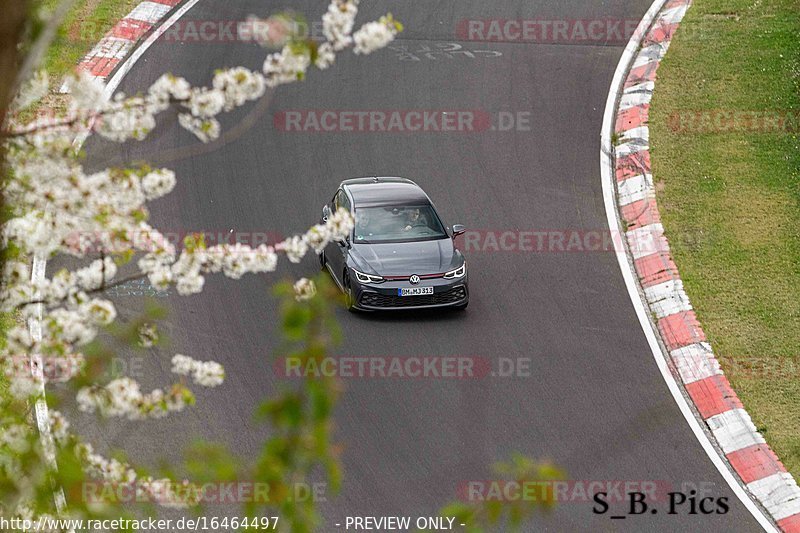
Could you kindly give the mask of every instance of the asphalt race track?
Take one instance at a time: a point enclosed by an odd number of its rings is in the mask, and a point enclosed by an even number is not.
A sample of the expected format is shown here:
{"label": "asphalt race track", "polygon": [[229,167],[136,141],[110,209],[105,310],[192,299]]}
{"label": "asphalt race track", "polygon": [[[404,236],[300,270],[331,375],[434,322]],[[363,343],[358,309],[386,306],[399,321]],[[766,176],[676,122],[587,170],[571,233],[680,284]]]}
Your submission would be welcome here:
{"label": "asphalt race track", "polygon": [[[341,179],[367,175],[398,175],[414,179],[430,194],[447,223],[488,232],[539,230],[605,231],[607,227],[598,164],[599,134],[609,83],[625,43],[507,43],[458,40],[457,25],[465,19],[618,19],[639,21],[651,0],[557,1],[522,2],[518,0],[363,1],[359,21],[369,21],[390,10],[407,28],[393,47],[404,46],[420,60],[403,60],[397,50],[384,50],[364,58],[345,52],[330,71],[313,71],[307,81],[271,91],[263,101],[223,117],[224,140],[205,147],[168,119],[147,141],[119,146],[92,139],[86,145],[91,167],[141,160],[175,169],[180,180],[175,192],[152,204],[152,222],[164,231],[263,232],[285,236],[313,225]],[[675,487],[706,487],[714,497],[729,497],[729,513],[700,515],[658,513],[618,520],[592,514],[592,502],[564,502],[548,517],[537,517],[528,530],[571,531],[757,531],[758,525],[723,480],[691,432],[660,375],[637,320],[613,252],[530,252],[493,249],[466,249],[472,298],[467,312],[377,316],[339,312],[345,341],[337,353],[362,356],[473,356],[489,358],[530,358],[530,376],[471,379],[349,379],[336,415],[337,434],[344,447],[345,482],[341,494],[321,504],[326,531],[337,531],[347,515],[427,515],[456,498],[465,481],[491,479],[490,465],[516,451],[557,462],[572,480],[656,481]],[[181,415],[146,423],[112,421],[98,425],[93,417],[72,415],[80,429],[103,448],[125,448],[133,461],[156,465],[160,458],[177,459],[183,446],[199,437],[226,443],[243,457],[254,458],[266,431],[250,422],[254,406],[280,383],[271,363],[277,342],[277,306],[268,289],[274,280],[316,274],[317,258],[310,256],[297,266],[282,260],[277,275],[231,280],[209,277],[203,295],[184,299],[173,293],[157,300],[171,311],[163,326],[171,342],[159,351],[134,354],[129,370],[147,389],[171,383],[169,356],[176,352],[223,363],[227,376],[224,386],[198,392],[198,404]],[[496,118],[501,111],[528,117],[527,126],[468,132],[285,132],[275,126],[275,113],[300,110],[478,110]],[[166,70],[199,84],[209,84],[214,68],[243,64],[258,69],[267,52],[250,42],[201,43],[169,42],[162,38],[146,52],[120,86],[128,94],[144,89]],[[264,16],[286,6],[282,2],[202,0],[183,20],[244,20],[250,13]],[[143,298],[127,295],[115,297],[123,319],[141,309]],[[325,2],[296,1],[290,5],[315,20],[321,16]],[[453,42],[474,53],[425,56],[425,47],[451,48]]]}

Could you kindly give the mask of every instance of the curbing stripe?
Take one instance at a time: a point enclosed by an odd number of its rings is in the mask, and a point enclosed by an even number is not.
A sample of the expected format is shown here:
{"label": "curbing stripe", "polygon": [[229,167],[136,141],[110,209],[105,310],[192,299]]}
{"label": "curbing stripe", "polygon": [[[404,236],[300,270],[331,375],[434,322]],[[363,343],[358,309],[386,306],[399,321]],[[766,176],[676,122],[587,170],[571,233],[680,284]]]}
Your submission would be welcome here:
{"label": "curbing stripe", "polygon": [[625,233],[629,247],[634,259],[638,259],[655,253],[668,251],[668,246],[667,241],[663,234],[663,226],[659,223],[655,223],[630,230]]}
{"label": "curbing stripe", "polygon": [[115,37],[132,41],[137,41],[148,31],[153,27],[153,24],[148,22],[138,20],[131,18],[125,18],[115,25],[109,33]]}
{"label": "curbing stripe", "polygon": [[[105,81],[122,61],[133,49],[136,45],[157,23],[165,18],[182,0],[145,0],[136,6],[107,33],[90,52],[79,61],[77,69],[87,72],[96,78]],[[69,93],[68,85],[64,82],[59,90],[60,93]]]}
{"label": "curbing stripe", "polygon": [[683,289],[683,285],[681,279],[676,279],[651,286],[645,289],[645,297],[657,318],[663,318],[674,314],[692,310],[692,307],[686,294]]}
{"label": "curbing stripe", "polygon": [[[732,470],[717,446],[712,443],[713,435],[701,426],[702,421],[689,405],[687,396],[677,383],[674,365],[668,364],[669,357],[657,335],[656,328],[643,300],[635,277],[634,264],[643,264],[645,256],[657,277],[661,275],[658,264],[662,263],[661,272],[676,277],[674,266],[668,258],[669,249],[660,224],[655,224],[627,232],[627,237],[639,237],[642,232],[651,232],[650,250],[637,249],[638,241],[626,249],[624,241],[622,247],[615,249],[615,254],[625,286],[654,360],[675,402],[696,439],[714,466],[739,500],[764,530],[775,531],[775,524],[766,517],[764,508],[759,506],[740,479],[734,477]],[[639,52],[653,54],[654,47],[642,47],[643,37],[665,5],[669,8],[689,4],[690,0],[654,0],[624,49],[613,76],[603,116],[599,154],[603,200],[609,229],[613,232],[622,232],[616,200],[616,187],[621,179],[650,171],[649,150],[628,154],[625,158],[616,157],[612,141],[619,133],[614,128],[622,89],[634,86],[624,80]],[[638,58],[639,66],[648,63],[649,59]],[[657,59],[666,47],[662,44],[657,45],[662,52],[656,52]],[[650,255],[656,255],[656,259],[651,261]],[[658,248],[653,248],[653,244],[658,244]]]}
{"label": "curbing stripe", "polygon": [[748,488],[761,501],[776,520],[781,520],[790,516],[800,514],[800,489],[793,481],[792,475],[784,472],[780,472],[747,484]]}
{"label": "curbing stripe", "polygon": [[128,18],[153,24],[157,22],[165,16],[171,9],[170,5],[149,1],[144,1],[136,6],[125,18]]}
{"label": "curbing stripe", "polygon": [[693,344],[670,351],[670,356],[682,380],[687,386],[697,381],[705,379],[722,373],[719,363],[713,356],[710,345],[704,342]]}
{"label": "curbing stripe", "polygon": [[615,172],[617,181],[621,181],[639,174],[646,173],[650,173],[651,168],[649,150],[646,150],[630,154],[623,157],[618,157],[615,162]]}
{"label": "curbing stripe", "polygon": [[637,201],[626,205],[621,206],[621,216],[627,223],[629,229],[644,227],[661,222],[658,210],[656,209],[655,198],[650,197],[646,199]]}
{"label": "curbing stripe", "polygon": [[657,321],[657,328],[674,364],[674,370],[683,382],[686,392],[722,449],[730,466],[750,492],[765,508],[783,531],[800,533],[800,488],[758,431],[722,372],[693,310],[669,251],[655,200],[649,153],[649,105],[654,89],[657,69],[671,42],[672,37],[690,4],[690,0],[669,0],[650,26],[621,86],[623,91],[616,108],[615,132],[622,141],[615,149],[616,199],[620,217],[628,224],[627,240],[645,302]]}
{"label": "curbing stripe", "polygon": [[800,533],[800,513],[797,513],[786,518],[778,521],[778,524],[782,531],[786,533]]}
{"label": "curbing stripe", "polygon": [[624,84],[624,88],[626,88],[646,82],[655,80],[656,76],[656,72],[661,62],[655,61],[651,61],[631,69],[630,73]]}
{"label": "curbing stripe", "polygon": [[649,103],[651,99],[654,86],[654,81],[647,81],[642,83],[625,88],[619,104],[619,109],[623,111],[631,107],[638,106]]}
{"label": "curbing stripe", "polygon": [[701,416],[706,419],[711,417],[733,409],[743,409],[743,406],[731,387],[726,377],[721,372],[719,374],[687,384],[685,388],[695,404]]}
{"label": "curbing stripe", "polygon": [[130,50],[134,44],[131,40],[114,37],[106,36],[94,47],[90,53],[91,57],[122,59]]}
{"label": "curbing stripe", "polygon": [[645,125],[648,121],[649,109],[649,104],[642,104],[642,105],[631,107],[618,114],[616,124],[615,131],[623,131]]}
{"label": "curbing stripe", "polygon": [[669,280],[678,278],[677,268],[668,252],[663,251],[641,257],[634,261],[634,266],[643,288]]}
{"label": "curbing stripe", "polygon": [[618,186],[620,205],[625,205],[647,199],[653,196],[653,181],[651,173],[637,175],[626,179],[620,182]]}
{"label": "curbing stripe", "polygon": [[664,317],[657,321],[657,326],[667,347],[670,352],[675,349],[685,347],[691,344],[707,341],[705,335],[693,311],[687,311],[674,314]]}
{"label": "curbing stripe", "polygon": [[763,437],[756,429],[748,413],[743,409],[735,409],[726,411],[717,415],[707,418],[706,422],[720,445],[724,453],[728,454],[756,444],[765,444]]}
{"label": "curbing stripe", "polygon": [[772,450],[768,446],[760,445],[754,445],[729,453],[727,457],[731,464],[746,484],[772,475],[776,472],[786,472],[785,468]]}
{"label": "curbing stripe", "polygon": [[663,57],[665,50],[663,46],[659,44],[651,44],[642,48],[636,57],[631,68],[636,68],[651,62],[659,62],[662,57]]}

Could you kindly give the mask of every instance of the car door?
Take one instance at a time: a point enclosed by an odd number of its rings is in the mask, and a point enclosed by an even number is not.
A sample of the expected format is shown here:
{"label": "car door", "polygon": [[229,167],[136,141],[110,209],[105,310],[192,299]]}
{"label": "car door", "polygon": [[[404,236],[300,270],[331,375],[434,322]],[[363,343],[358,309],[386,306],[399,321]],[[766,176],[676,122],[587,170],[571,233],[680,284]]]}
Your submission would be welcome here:
{"label": "car door", "polygon": [[[348,245],[343,241],[333,241],[326,246],[325,251],[325,257],[330,269],[336,280],[339,284],[343,284],[342,276],[346,262],[346,256],[348,252]],[[350,210],[350,201],[343,189],[339,189],[332,199],[330,206],[331,212],[335,212],[339,208]]]}

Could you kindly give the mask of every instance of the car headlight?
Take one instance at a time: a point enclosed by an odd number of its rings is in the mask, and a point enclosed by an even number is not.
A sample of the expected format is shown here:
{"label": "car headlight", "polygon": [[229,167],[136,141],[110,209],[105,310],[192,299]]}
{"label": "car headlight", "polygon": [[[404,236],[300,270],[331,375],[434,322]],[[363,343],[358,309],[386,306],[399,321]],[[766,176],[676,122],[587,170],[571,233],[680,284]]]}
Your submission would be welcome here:
{"label": "car headlight", "polygon": [[458,268],[445,273],[443,277],[446,279],[455,279],[460,278],[465,276],[466,272],[466,262],[464,262],[461,267]]}
{"label": "car headlight", "polygon": [[380,276],[371,275],[363,273],[354,269],[353,270],[356,276],[357,281],[361,283],[382,283],[386,280]]}

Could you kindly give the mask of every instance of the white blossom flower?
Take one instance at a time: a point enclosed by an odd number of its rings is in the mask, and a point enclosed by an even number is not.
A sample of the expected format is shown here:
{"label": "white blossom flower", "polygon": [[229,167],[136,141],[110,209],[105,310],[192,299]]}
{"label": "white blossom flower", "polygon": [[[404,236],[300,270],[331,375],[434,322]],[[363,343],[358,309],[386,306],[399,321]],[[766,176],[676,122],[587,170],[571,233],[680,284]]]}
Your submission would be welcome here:
{"label": "white blossom flower", "polygon": [[36,102],[40,101],[47,93],[49,89],[49,78],[47,72],[42,70],[37,72],[23,84],[10,107],[15,110],[21,110]]}
{"label": "white blossom flower", "polygon": [[32,435],[30,427],[20,424],[9,424],[0,426],[0,445],[9,447],[14,453],[21,454],[26,452],[30,447],[30,443]]}
{"label": "white blossom flower", "polygon": [[220,132],[220,123],[214,118],[204,119],[196,118],[189,114],[183,113],[178,115],[179,124],[185,129],[192,133],[203,142],[208,142],[218,139]]}
{"label": "white blossom flower", "polygon": [[326,12],[322,18],[324,36],[331,45],[334,51],[339,51],[350,45],[352,42],[351,34],[355,18],[357,14],[357,8],[358,0],[335,0],[330,3]]}
{"label": "white blossom flower", "polygon": [[306,242],[317,254],[321,253],[330,241],[330,235],[327,225],[317,224],[309,229],[304,236]]}
{"label": "white blossom flower", "polygon": [[152,200],[165,195],[172,191],[176,183],[175,173],[168,169],[158,169],[150,172],[143,177],[141,181],[144,192],[147,200]]}
{"label": "white blossom flower", "polygon": [[191,91],[190,99],[186,105],[190,110],[192,115],[195,117],[206,119],[212,118],[221,112],[226,104],[226,100],[223,91],[216,89],[200,88],[196,88]]}
{"label": "white blossom flower", "polygon": [[154,345],[158,343],[159,337],[156,325],[149,323],[144,323],[138,329],[138,343],[140,347],[147,348],[153,347]]}
{"label": "white blossom flower", "polygon": [[83,312],[96,324],[101,325],[107,325],[113,322],[117,314],[114,304],[110,300],[94,299],[83,304],[82,307]]}
{"label": "white blossom flower", "polygon": [[62,443],[68,438],[69,423],[63,415],[58,410],[50,409],[48,413],[49,417],[50,428],[54,438],[58,442]]}
{"label": "white blossom flower", "polygon": [[308,301],[316,295],[316,286],[312,280],[305,278],[300,278],[293,286],[295,294],[295,299],[298,301]]}
{"label": "white blossom flower", "polygon": [[89,72],[79,69],[76,73],[66,79],[66,84],[69,90],[71,97],[70,106],[72,110],[90,111],[95,112],[101,110],[106,106],[108,99],[105,93],[105,85],[101,79],[91,75]]}
{"label": "white blossom flower", "polygon": [[175,354],[172,359],[172,372],[180,375],[191,376],[196,384],[208,387],[214,387],[220,385],[224,380],[224,369],[220,364],[212,361],[200,362],[181,354]]}
{"label": "white blossom flower", "polygon": [[354,47],[353,51],[357,54],[367,54],[384,47],[394,40],[397,30],[396,24],[391,17],[382,17],[379,21],[366,23],[353,35]]}
{"label": "white blossom flower", "polygon": [[165,102],[171,99],[182,100],[188,100],[191,93],[191,85],[183,78],[174,76],[171,74],[164,74],[149,88],[148,93],[157,101],[161,101]]}
{"label": "white blossom flower", "polygon": [[239,67],[220,71],[215,74],[213,81],[213,86],[223,97],[224,104],[223,109],[229,111],[241,106],[246,102],[258,99],[264,94],[266,87],[264,76],[260,73],[251,71],[243,67]]}
{"label": "white blossom flower", "polygon": [[221,364],[211,361],[207,361],[199,364],[193,372],[193,378],[196,383],[202,386],[209,387],[214,387],[220,385],[224,380],[224,371]]}
{"label": "white blossom flower", "polygon": [[268,55],[263,65],[263,72],[266,78],[266,85],[270,87],[275,87],[279,85],[293,82],[303,78],[310,64],[310,53],[306,50],[297,51],[287,44],[279,53],[275,53]]}
{"label": "white blossom flower", "polygon": [[204,277],[195,271],[194,271],[177,276],[176,290],[181,295],[185,296],[200,293],[202,290],[204,283]]}
{"label": "white blossom flower", "polygon": [[317,50],[317,55],[314,65],[321,70],[327,69],[329,67],[334,63],[336,55],[333,46],[330,42],[325,42],[320,45]]}
{"label": "white blossom flower", "polygon": [[300,261],[305,255],[308,249],[308,245],[302,237],[297,236],[293,236],[278,244],[277,247],[286,253],[288,259],[293,263],[299,263]]}
{"label": "white blossom flower", "polygon": [[[3,245],[15,252],[5,263],[0,291],[0,309],[29,321],[40,317],[41,340],[35,340],[28,328],[20,324],[9,328],[5,345],[0,351],[0,363],[13,397],[28,400],[41,394],[45,380],[67,381],[78,375],[85,361],[80,348],[96,338],[99,327],[111,324],[118,314],[112,302],[96,297],[114,283],[119,264],[128,264],[160,291],[174,285],[181,296],[202,292],[206,275],[220,273],[230,278],[275,271],[280,253],[297,264],[310,248],[319,253],[330,240],[346,237],[353,229],[352,217],[344,209],[332,214],[326,222],[273,246],[221,245],[206,248],[202,243],[180,250],[163,234],[148,224],[148,202],[172,192],[176,185],[176,176],[170,169],[110,168],[86,171],[73,141],[92,133],[114,142],[145,139],[156,126],[158,116],[172,106],[178,107],[178,124],[205,143],[219,138],[221,129],[218,116],[262,97],[267,87],[303,80],[309,67],[328,68],[335,62],[337,52],[355,44],[355,53],[368,53],[388,43],[400,28],[389,16],[352,34],[358,0],[332,0],[322,20],[325,39],[312,55],[312,45],[293,37],[299,34],[291,16],[269,17],[266,41],[282,48],[266,57],[261,72],[239,66],[216,71],[209,86],[194,86],[185,79],[165,73],[140,94],[130,96],[118,91],[111,100],[102,81],[82,71],[67,81],[71,94],[63,114],[26,119],[13,111],[6,121],[3,147],[9,171],[2,194],[12,214],[0,231]],[[192,391],[181,382],[147,392],[131,377],[121,377],[103,385],[94,383],[79,390],[75,400],[82,411],[137,420],[164,417],[194,403]],[[87,472],[115,482],[133,482],[138,476],[128,464],[96,454],[88,443],[75,446]],[[197,361],[178,354],[172,363],[177,373],[191,378],[194,384],[211,387],[221,385],[225,376],[223,367],[214,361]],[[16,97],[11,111],[21,109],[47,94],[47,76],[38,73]],[[64,268],[32,281],[29,258],[47,259],[56,256]],[[72,438],[67,420],[57,411],[51,411],[50,420],[55,440],[60,444]],[[0,445],[22,450],[21,429],[1,427]],[[162,490],[172,490],[170,480],[146,478],[138,489],[153,497]],[[154,325],[145,324],[138,332],[141,347],[153,346],[159,337]],[[295,288],[299,299],[310,298],[316,289],[310,280],[299,280]],[[15,510],[33,516],[29,502],[22,497]]]}

